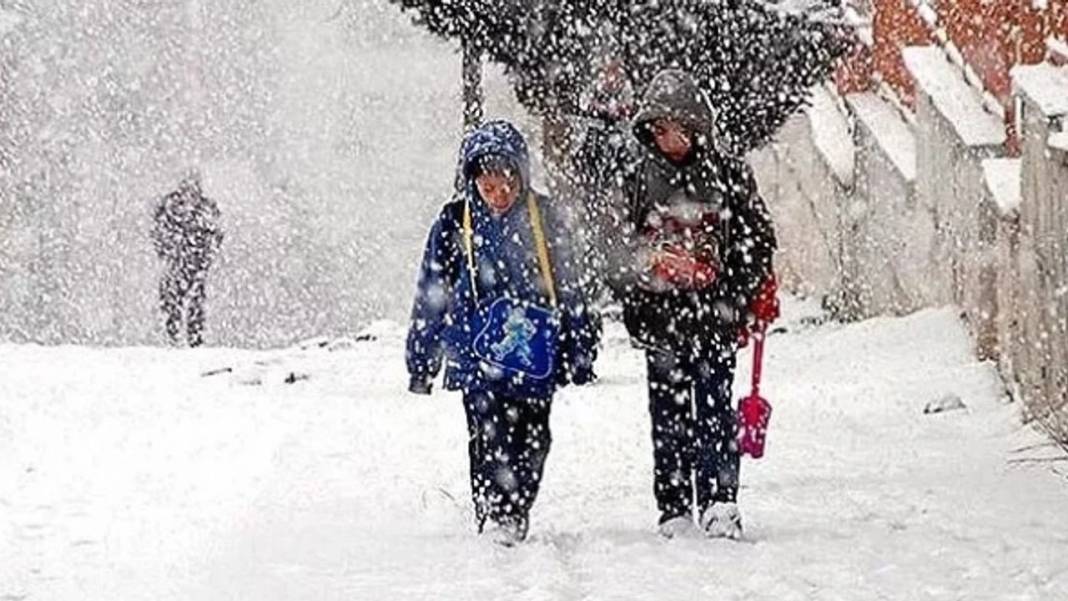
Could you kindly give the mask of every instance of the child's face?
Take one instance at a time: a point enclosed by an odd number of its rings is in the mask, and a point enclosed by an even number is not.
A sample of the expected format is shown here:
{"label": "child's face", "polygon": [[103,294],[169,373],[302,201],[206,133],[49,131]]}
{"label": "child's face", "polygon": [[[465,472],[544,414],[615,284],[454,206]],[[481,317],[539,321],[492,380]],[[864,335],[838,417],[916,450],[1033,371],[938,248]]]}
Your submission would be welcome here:
{"label": "child's face", "polygon": [[685,159],[692,149],[693,143],[689,133],[682,125],[674,121],[661,119],[650,124],[654,142],[659,150],[670,159],[676,161],[681,161]]}
{"label": "child's face", "polygon": [[494,213],[501,214],[507,212],[514,204],[518,197],[520,189],[520,182],[517,174],[497,171],[491,171],[479,175],[476,179],[476,184],[481,197]]}

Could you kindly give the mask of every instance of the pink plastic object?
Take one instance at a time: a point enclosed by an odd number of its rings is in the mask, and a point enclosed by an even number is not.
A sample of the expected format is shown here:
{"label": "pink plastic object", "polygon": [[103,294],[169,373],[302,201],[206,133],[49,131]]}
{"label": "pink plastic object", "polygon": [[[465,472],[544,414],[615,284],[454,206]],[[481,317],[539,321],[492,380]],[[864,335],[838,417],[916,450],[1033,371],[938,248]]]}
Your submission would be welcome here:
{"label": "pink plastic object", "polygon": [[759,331],[754,337],[754,361],[752,373],[752,393],[740,401],[738,415],[738,438],[741,455],[748,455],[755,459],[761,458],[764,454],[767,431],[772,410],[770,403],[760,395],[760,385],[762,374],[763,354],[767,328],[766,324],[762,324]]}

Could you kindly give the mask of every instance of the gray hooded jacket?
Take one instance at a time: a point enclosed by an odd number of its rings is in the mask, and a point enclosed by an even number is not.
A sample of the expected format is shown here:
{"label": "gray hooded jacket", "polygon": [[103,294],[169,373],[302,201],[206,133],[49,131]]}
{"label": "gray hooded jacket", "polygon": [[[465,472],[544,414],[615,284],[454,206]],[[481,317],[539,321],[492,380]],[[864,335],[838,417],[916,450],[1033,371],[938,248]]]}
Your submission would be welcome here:
{"label": "gray hooded jacket", "polygon": [[[702,354],[718,350],[735,340],[734,331],[749,319],[749,305],[764,281],[770,276],[776,243],[772,224],[750,169],[742,158],[730,155],[718,148],[715,137],[716,114],[689,74],[670,69],[659,74],[647,88],[634,121],[634,133],[643,146],[642,155],[627,184],[627,220],[637,247],[640,232],[650,226],[650,215],[660,211],[670,212],[680,205],[706,207],[705,212],[717,214],[716,256],[720,273],[712,286],[697,290],[649,290],[637,285],[637,273],[622,271],[615,287],[623,299],[625,320],[632,338],[652,346]],[[659,119],[678,122],[691,132],[696,147],[690,157],[680,164],[672,162],[656,148],[649,125]]]}

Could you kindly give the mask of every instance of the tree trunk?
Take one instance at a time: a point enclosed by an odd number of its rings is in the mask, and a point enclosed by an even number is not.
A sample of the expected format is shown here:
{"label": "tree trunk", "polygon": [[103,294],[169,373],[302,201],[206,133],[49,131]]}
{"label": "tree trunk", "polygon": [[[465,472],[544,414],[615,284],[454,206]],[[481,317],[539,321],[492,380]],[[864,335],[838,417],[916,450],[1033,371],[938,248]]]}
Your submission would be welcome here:
{"label": "tree trunk", "polygon": [[542,121],[542,148],[547,178],[547,183],[554,198],[565,199],[574,199],[573,182],[574,178],[573,167],[571,163],[571,153],[573,129],[565,117],[558,115],[551,114],[545,116]]}
{"label": "tree trunk", "polygon": [[476,49],[472,43],[466,40],[463,43],[462,76],[464,111],[464,131],[468,132],[480,125],[483,117],[482,64],[482,56],[480,51]]}
{"label": "tree trunk", "polygon": [[185,6],[188,35],[185,49],[187,97],[188,105],[186,109],[186,138],[182,144],[189,152],[183,158],[186,162],[182,169],[188,168],[190,161],[199,168],[201,159],[202,135],[208,121],[205,115],[207,108],[206,96],[204,86],[204,55],[202,50],[205,22],[203,14],[202,0],[187,0]]}

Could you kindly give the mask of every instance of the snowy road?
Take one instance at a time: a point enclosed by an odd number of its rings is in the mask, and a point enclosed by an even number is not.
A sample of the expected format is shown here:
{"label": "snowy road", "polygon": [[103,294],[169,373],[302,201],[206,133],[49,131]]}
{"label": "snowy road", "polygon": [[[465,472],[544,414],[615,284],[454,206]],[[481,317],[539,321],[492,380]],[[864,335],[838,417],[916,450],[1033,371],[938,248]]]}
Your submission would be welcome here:
{"label": "snowy road", "polygon": [[[975,361],[950,309],[850,325],[802,326],[794,304],[788,330],[771,341],[766,394],[776,406],[767,458],[743,465],[742,508],[748,528],[748,541],[660,540],[654,535],[650,448],[640,357],[614,331],[596,387],[563,393],[553,411],[554,445],[528,545],[503,550],[470,536],[465,522],[466,470],[464,418],[458,399],[446,393],[425,399],[404,394],[402,344],[396,334],[343,351],[271,352],[0,348],[0,562],[0,601],[151,600],[399,599],[646,600],[1068,599],[1068,483],[1066,462],[1033,461],[1056,452],[1019,423],[1016,406],[1006,405],[993,368]],[[923,416],[926,403],[950,393],[961,396],[969,409]],[[233,365],[235,372],[202,378],[202,371]],[[290,372],[310,379],[284,383]]]}

